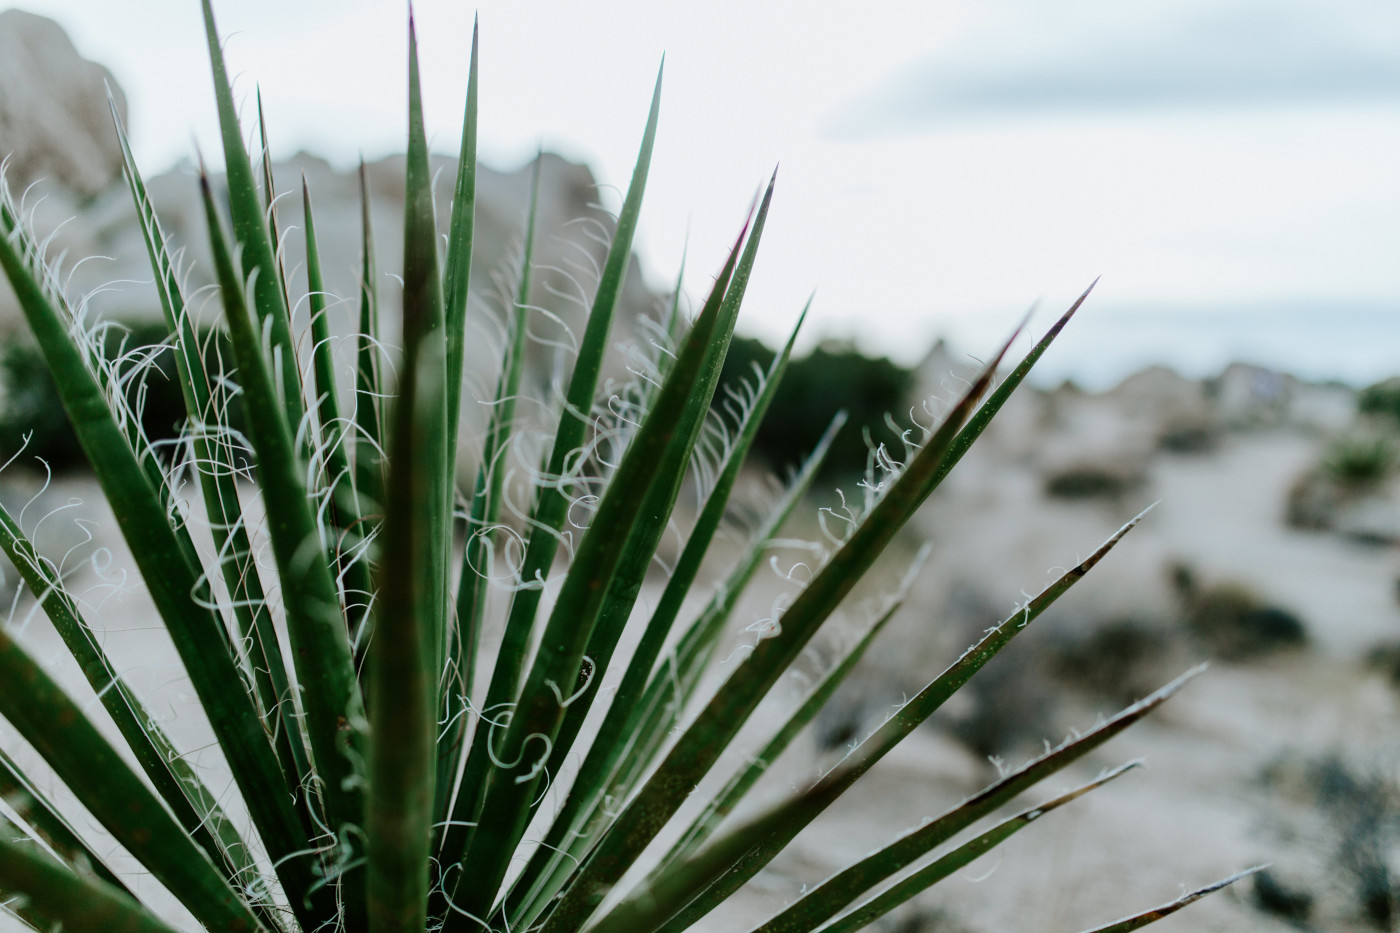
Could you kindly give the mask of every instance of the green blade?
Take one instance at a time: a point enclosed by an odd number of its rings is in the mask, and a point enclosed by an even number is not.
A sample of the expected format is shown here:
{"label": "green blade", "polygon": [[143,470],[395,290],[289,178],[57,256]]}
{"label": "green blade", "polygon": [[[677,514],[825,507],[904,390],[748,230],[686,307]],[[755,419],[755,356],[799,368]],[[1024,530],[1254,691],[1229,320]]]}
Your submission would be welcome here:
{"label": "green blade", "polygon": [[[615,693],[609,715],[595,740],[595,747],[612,748],[614,760],[604,763],[605,772],[611,771],[619,750],[616,743],[636,723],[637,703],[699,571],[705,556],[727,510],[730,496],[766,412],[778,390],[802,322],[810,306],[809,301],[783,350],[778,354],[764,377],[762,390],[753,398],[738,435],[734,439],[724,464],[714,483],[670,576],[644,633],[628,664],[628,669]],[[735,277],[737,287],[746,266],[742,262]],[[590,645],[589,657],[607,656]],[[755,226],[755,238],[761,230],[761,219]]]}
{"label": "green blade", "polygon": [[432,595],[422,607],[430,621],[429,644],[431,669],[439,675],[444,666],[448,593],[448,569],[452,538],[452,518],[455,451],[450,449],[447,416],[451,391],[447,381],[446,326],[438,251],[438,237],[421,100],[416,39],[410,14],[409,49],[409,124],[405,187],[403,298],[404,354],[420,346],[426,348],[412,362],[421,372],[418,388],[433,393],[418,400],[423,412],[412,415],[427,428],[418,454],[426,460],[431,507],[423,517],[426,523],[419,531],[430,544],[416,570],[423,578],[422,584]]}
{"label": "green blade", "polygon": [[380,577],[376,633],[369,648],[372,729],[367,872],[368,916],[370,933],[413,933],[425,929],[434,784],[435,697],[442,646],[447,509],[443,505],[446,394],[443,307],[437,260],[436,231],[422,118],[415,27],[409,15],[409,143],[406,178],[403,349],[399,390],[391,426],[390,470],[383,533],[385,554]]}
{"label": "green blade", "polygon": [[[362,262],[360,284],[359,328],[356,334],[355,446],[354,485],[362,514],[370,517],[364,535],[370,539],[371,551],[367,558],[372,559],[374,551],[373,537],[378,527],[376,516],[382,516],[385,496],[384,455],[382,428],[382,400],[385,395],[380,376],[381,350],[378,334],[379,307],[371,205],[366,166],[361,158],[359,173],[362,214]],[[362,676],[364,671],[364,658],[373,628],[373,600],[370,599],[358,627],[350,632],[356,672]]]}
{"label": "green blade", "polygon": [[[556,555],[559,542],[557,535],[564,522],[570,500],[561,487],[567,463],[581,446],[589,423],[580,415],[591,410],[613,315],[618,301],[645,189],[659,114],[661,79],[659,72],[638,157],[579,350],[545,471],[547,476],[560,478],[560,483],[548,482],[540,490],[530,524],[532,530],[520,571],[524,580],[544,582]],[[542,593],[532,586],[515,591],[484,702],[478,703],[478,710],[497,711],[516,701],[534,633],[535,618]],[[490,762],[486,742],[490,729],[478,728],[473,737],[461,786],[440,853],[444,866],[451,866],[465,856],[484,795]],[[435,915],[446,910],[445,898],[440,898],[433,911]]]}
{"label": "green blade", "polygon": [[[604,933],[675,928],[678,924],[665,922],[669,905],[684,903],[700,894],[704,888],[704,880],[744,857],[743,834],[733,834],[689,858],[690,870],[674,872],[661,879],[645,895],[627,899],[592,929]],[[971,841],[918,873],[936,874],[935,867],[942,870],[940,878],[973,860],[991,847],[1050,810],[1071,800],[1126,770],[1122,768],[1088,785],[1034,810],[1026,811],[1005,821],[989,832]],[[785,806],[779,805],[750,822],[756,834],[773,832],[782,824]],[[757,928],[766,932],[772,923],[798,909],[804,902],[801,898],[775,919]],[[884,913],[938,879],[934,878],[886,907]],[[803,930],[815,930],[822,923],[819,919]],[[822,933],[828,933],[829,927],[821,926]],[[903,882],[897,888],[903,893]]]}
{"label": "green blade", "polygon": [[[513,916],[525,901],[537,899],[540,883],[566,855],[565,841],[576,833],[608,788],[607,780],[629,748],[628,736],[634,734],[643,712],[639,704],[658,657],[700,570],[700,566],[725,514],[733,488],[763,418],[780,383],[806,311],[805,307],[785,347],[775,358],[757,394],[748,400],[747,411],[727,456],[643,634],[614,693],[607,713],[575,777],[571,792],[504,907]],[[556,746],[548,771],[557,775],[564,757]],[[591,646],[587,655],[596,661],[599,656]]]}
{"label": "green blade", "polygon": [[431,613],[432,590],[424,586],[420,567],[429,557],[423,527],[430,526],[431,476],[422,454],[425,438],[440,411],[424,410],[438,386],[424,387],[421,382],[435,377],[412,361],[426,352],[422,342],[407,343],[392,439],[388,510],[382,533],[385,553],[378,582],[377,629],[368,654],[371,731],[367,828],[367,888],[369,929],[375,933],[411,933],[425,928],[433,796],[433,745],[436,734],[434,703],[436,680],[429,666],[433,655]]}
{"label": "green blade", "polygon": [[1130,933],[1167,916],[1205,897],[1263,869],[1264,866],[1257,866],[1240,872],[1214,883],[1187,893],[1173,901],[1095,929],[1085,933]]}
{"label": "green blade", "polygon": [[[650,481],[635,510],[644,520],[631,526],[618,553],[615,570],[584,652],[597,675],[606,672],[670,518],[683,482],[697,457],[693,453],[703,434],[732,331],[760,242],[773,189],[771,183],[754,220],[748,242],[721,303],[715,337],[706,341],[700,381],[687,390],[681,414],[675,416],[648,411],[634,443],[643,444],[648,421],[659,418],[667,429],[685,437],[685,452],[674,459],[653,461]],[[742,460],[740,456],[725,476],[719,499],[703,514],[692,544],[681,556],[668,583],[669,605],[663,607],[669,615],[649,624],[651,638],[636,650],[645,652],[625,696],[615,693],[612,704],[631,704],[641,690],[699,565],[718,525]],[[549,773],[558,773],[598,693],[591,684],[569,706],[546,767]],[[611,743],[620,735],[621,719],[619,715],[611,735],[595,737],[595,744]],[[657,393],[652,406],[662,406],[670,378]],[[631,497],[637,495],[642,487],[629,487],[625,478],[615,477]],[[686,350],[674,361],[677,368],[685,363]],[[606,546],[618,538],[601,538]]]}
{"label": "green blade", "polygon": [[941,857],[821,929],[821,933],[852,933],[863,928],[951,874],[966,867],[1013,835],[1048,813],[1065,805],[1140,765],[1136,760],[1107,772],[1095,780],[1037,806],[1020,812]]}
{"label": "green blade", "polygon": [[[653,933],[682,905],[693,899],[703,891],[706,883],[743,858],[745,851],[741,834],[729,834],[704,847],[684,864],[684,870],[667,872],[648,883],[647,890],[629,897],[588,927],[589,933]],[[746,824],[746,833],[755,836],[771,833],[783,824],[787,814],[784,806],[770,809]]]}
{"label": "green blade", "polygon": [[629,796],[649,765],[655,764],[657,754],[692,699],[700,683],[700,675],[736,605],[787,518],[807,494],[847,417],[839,411],[760,529],[752,537],[746,549],[669,657],[663,659],[643,695],[635,727],[628,727],[634,737],[610,783],[608,794],[616,798]]}
{"label": "green blade", "polygon": [[303,176],[304,225],[309,305],[313,346],[313,379],[321,437],[319,446],[324,468],[323,480],[328,491],[327,516],[331,533],[335,535],[334,552],[338,578],[342,589],[347,631],[352,633],[361,628],[372,592],[368,564],[362,553],[363,521],[347,452],[348,439],[338,403],[331,338],[327,317],[326,299],[308,184]]}
{"label": "green blade", "polygon": [[969,419],[952,443],[947,461],[931,476],[925,496],[932,491],[970,448],[1003,405],[1009,399],[1044,353],[1087,299],[1098,282],[1096,278],[1057,320],[1041,339],[989,395],[986,401]]}
{"label": "green blade", "polygon": [[752,759],[749,765],[737,771],[662,861],[662,866],[694,852],[733,810],[768,768],[815,717],[850,674],[873,640],[902,607],[915,578],[931,552],[931,545],[924,544],[897,590],[887,601],[882,613],[844,657],[827,672],[773,737]]}
{"label": "green blade", "polygon": [[274,247],[278,282],[284,306],[291,309],[285,265],[283,261],[281,236],[277,219],[277,197],[260,86],[255,91],[257,114],[261,152],[259,161],[262,175],[263,195],[262,207],[265,217],[270,241]]}
{"label": "green blade", "polygon": [[[58,926],[58,922],[43,915],[24,895],[11,893],[0,890],[0,916],[12,916],[19,920],[26,928],[38,931],[49,931]],[[46,856],[49,854],[32,846],[33,838],[20,826],[8,817],[0,813],[0,833],[11,843],[22,846],[30,846],[37,856]]]}
{"label": "green blade", "polygon": [[460,417],[461,391],[464,361],[465,320],[469,289],[474,238],[478,97],[478,27],[474,20],[469,66],[468,87],[464,110],[462,136],[449,230],[444,277],[444,317],[447,342],[446,365],[448,449],[455,453]]}
{"label": "green blade", "polygon": [[[1111,739],[1172,696],[1204,668],[1196,668],[1079,737],[1075,737],[1014,771],[941,816],[908,833],[873,856],[846,868],[807,893],[800,903],[764,926],[764,933],[783,931],[808,931],[833,916],[871,888],[903,870],[926,853],[1011,801],[1014,797]],[[844,788],[843,772],[856,766],[843,765],[785,808],[790,812],[809,809],[808,802],[815,799],[822,807]],[[728,844],[732,848],[751,834],[739,829]],[[737,864],[742,872],[750,848]]]}
{"label": "green blade", "polygon": [[[379,309],[371,203],[365,164],[362,159],[359,170],[362,216],[362,266],[360,282],[359,328],[356,335],[357,351],[355,422],[357,440],[355,452],[355,487],[367,513],[378,513],[382,510],[384,478],[381,463],[382,443],[380,414],[383,391],[381,387],[378,330]],[[366,640],[356,636],[357,652]]]}
{"label": "green blade", "polygon": [[117,425],[83,353],[70,341],[58,299],[41,284],[47,274],[37,260],[37,248],[21,229],[7,199],[0,199],[0,264],[9,279],[56,384],[66,410],[158,612],[180,656],[262,838],[277,865],[279,876],[289,890],[307,890],[313,881],[300,824],[285,794],[267,791],[284,785],[281,772],[255,704],[245,689],[223,621],[202,603],[209,598],[184,531],[173,526],[161,497],[150,485],[149,476],[129,447],[123,429]]}
{"label": "green blade", "polygon": [[[753,535],[746,550],[670,655],[653,675],[640,706],[641,714],[637,721],[637,747],[650,750],[632,759],[651,761],[654,753],[691,701],[735,606],[764,559],[779,531],[798,504],[807,496],[837,436],[847,421],[846,412],[838,412],[759,530]],[[622,785],[630,791],[637,776],[635,766]]]}
{"label": "green blade", "polygon": [[200,177],[210,238],[226,318],[241,378],[249,435],[256,454],[258,484],[266,504],[268,530],[282,588],[289,636],[319,790],[331,831],[340,835],[346,826],[359,826],[363,815],[364,714],[334,580],[324,557],[328,549],[313,515],[299,468],[290,427],[263,356],[238,273],[234,269],[206,175]]}
{"label": "green blade", "polygon": [[[460,569],[456,604],[457,630],[450,670],[456,674],[445,679],[442,715],[446,724],[438,744],[437,797],[434,816],[445,834],[451,802],[452,782],[460,766],[467,723],[468,698],[473,694],[474,676],[483,628],[504,493],[520,383],[525,369],[539,174],[542,159],[537,156],[533,169],[522,262],[514,303],[508,326],[506,353],[489,417],[485,442],[472,496]],[[435,849],[442,849],[442,839],[436,840]]]}
{"label": "green blade", "polygon": [[[208,858],[79,709],[32,659],[5,633],[0,630],[0,712],[37,751],[105,829],[138,860],[203,923],[214,929],[266,930]],[[35,896],[18,879],[6,876],[0,865],[0,888]],[[45,906],[39,907],[44,914],[53,913]]]}
{"label": "green blade", "polygon": [[8,892],[22,892],[29,906],[47,921],[58,923],[74,933],[177,933],[118,889],[94,879],[78,876],[33,845],[13,841],[0,832],[0,888]]}
{"label": "green blade", "polygon": [[674,813],[727,746],[766,693],[798,655],[815,632],[898,532],[926,493],[927,478],[937,469],[957,430],[991,380],[1004,348],[893,485],[783,615],[781,631],[760,639],[747,658],[735,668],[717,695],[668,753],[663,763],[618,817],[559,900],[544,928],[545,933],[559,933],[581,925]]}
{"label": "green blade", "polygon": [[57,574],[41,559],[6,509],[0,504],[0,549],[15,567],[44,610],[145,773],[181,825],[206,852],[215,865],[224,869],[227,881],[255,879],[260,874],[244,842],[198,774],[178,752],[110,662],[71,596],[66,592]]}
{"label": "green blade", "polygon": [[[440,709],[445,725],[437,744],[436,794],[434,804],[435,850],[440,849],[452,802],[453,785],[459,768],[467,723],[466,700],[471,695],[484,609],[484,581],[471,569],[490,559],[492,528],[497,521],[504,466],[496,462],[512,430],[513,412],[523,354],[525,304],[528,295],[539,166],[537,158],[530,198],[522,279],[517,294],[517,310],[512,325],[520,334],[508,343],[496,404],[492,409],[486,446],[473,493],[456,598],[456,618],[447,622],[446,660],[442,668]],[[455,477],[465,349],[465,326],[474,239],[478,99],[478,25],[474,22],[457,178],[451,212],[444,279],[444,323],[446,335],[446,447],[451,473]]]}
{"label": "green blade", "polygon": [[[664,326],[668,346],[673,347],[679,346],[683,331],[684,319],[680,309],[688,248],[688,240],[683,249],[671,301]],[[661,358],[658,376],[661,381],[668,374],[671,358],[663,353]]]}
{"label": "green blade", "polygon": [[[21,222],[7,188],[0,186],[0,268],[9,280],[76,435],[100,482],[104,476],[113,481],[119,476],[132,495],[153,498],[163,517],[175,511],[167,484],[156,457],[125,403],[124,393],[110,386],[113,374],[102,358],[100,344],[76,326],[76,319],[43,255],[43,248]],[[161,518],[163,545],[171,550],[168,556],[192,568],[199,562],[186,526]],[[99,463],[103,456],[117,456],[121,461],[113,464]],[[220,620],[218,629],[229,652],[227,635]]]}
{"label": "green blade", "polygon": [[94,876],[131,896],[136,897],[76,832],[68,821],[7,753],[0,751],[0,797],[24,820],[26,828],[45,843],[69,865],[91,872]]}
{"label": "green blade", "polygon": [[665,855],[641,886],[644,890],[657,891],[660,884],[669,883],[670,879],[662,880],[665,870],[676,862],[690,859],[763,774],[820,710],[852,670],[868,646],[902,605],[917,572],[927,558],[929,547],[924,545],[897,592],[889,598],[882,614],[860,639],[808,694],[800,705],[762,750],[750,757],[750,765],[737,771]]}
{"label": "green blade", "polygon": [[[699,669],[703,666],[731,614],[778,533],[799,502],[803,501],[822,465],[834,439],[847,420],[844,412],[838,412],[812,451],[730,571],[692,625],[654,673],[623,731],[626,738],[616,766],[601,794],[596,795],[593,806],[547,874],[535,880],[533,889],[514,915],[518,925],[532,923],[551,895],[567,880],[612,814],[599,804],[604,801],[626,799],[656,760],[699,682]],[[541,870],[538,864],[525,876],[528,881]]]}
{"label": "green blade", "polygon": [[[460,905],[473,914],[489,914],[510,856],[526,826],[530,803],[571,705],[584,696],[597,669],[584,655],[595,626],[613,601],[631,602],[669,517],[713,391],[737,311],[737,295],[731,300],[742,234],[653,407],[634,436],[593,517],[566,575],[518,704],[495,757],[506,764],[489,771],[487,792],[470,848],[474,886]],[[545,753],[536,760],[525,757],[534,736],[544,736]],[[619,578],[619,567],[625,565],[633,580]],[[485,870],[476,859],[489,860]],[[560,685],[568,685],[568,700]],[[752,250],[744,258],[752,263]]]}
{"label": "green blade", "polygon": [[188,312],[164,235],[132,153],[114,101],[108,98],[123,159],[123,167],[136,207],[167,326],[175,335],[175,363],[191,426],[191,440],[209,526],[238,631],[235,647],[247,642],[248,650],[240,659],[252,675],[267,726],[276,736],[276,751],[290,793],[302,798],[302,782],[311,773],[293,703],[285,702],[291,694],[284,661],[239,505],[231,446],[226,439],[203,429],[208,419],[219,418],[198,335]]}
{"label": "green blade", "polygon": [[250,158],[245,147],[212,10],[211,0],[202,0],[207,42],[217,104],[235,242],[241,246],[242,276],[252,281],[254,303],[259,319],[259,333],[265,325],[270,332],[273,375],[287,422],[295,429],[302,415],[300,374],[290,333],[290,316],[273,242],[255,180]]}
{"label": "green blade", "polygon": [[1143,518],[1141,514],[1104,543],[1091,556],[1062,575],[1021,608],[986,633],[983,638],[888,719],[874,733],[849,753],[840,766],[822,778],[809,796],[794,803],[791,821],[770,837],[752,841],[741,864],[736,864],[665,927],[667,931],[681,929],[714,907],[756,873],[841,794],[920,725],[1006,645],[1085,575]]}
{"label": "green blade", "polygon": [[[585,416],[591,409],[607,345],[611,321],[619,298],[646,184],[658,121],[662,75],[659,71],[637,161],[581,342],[545,471],[547,477],[558,478],[560,482],[547,482],[540,491],[531,521],[532,531],[520,572],[525,581],[545,580],[560,544],[556,533],[562,528],[570,502],[565,490],[567,465],[582,446],[589,423]],[[542,592],[538,587],[518,589],[514,595],[506,625],[506,635],[491,679],[484,710],[516,699],[525,665],[520,660],[531,640],[534,620]],[[474,741],[471,758],[483,759]],[[447,853],[457,851],[449,844]]]}

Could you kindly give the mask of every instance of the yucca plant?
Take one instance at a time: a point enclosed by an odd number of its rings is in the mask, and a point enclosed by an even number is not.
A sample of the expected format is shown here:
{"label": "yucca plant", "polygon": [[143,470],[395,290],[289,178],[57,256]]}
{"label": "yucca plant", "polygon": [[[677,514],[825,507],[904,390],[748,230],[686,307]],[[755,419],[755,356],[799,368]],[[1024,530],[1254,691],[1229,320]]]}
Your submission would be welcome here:
{"label": "yucca plant", "polygon": [[[209,0],[203,6],[226,164],[227,200],[200,178],[230,366],[217,370],[119,124],[126,165],[187,407],[183,459],[155,456],[118,372],[68,298],[9,194],[0,202],[0,258],[160,620],[175,645],[236,789],[237,807],[220,799],[142,705],[52,561],[36,553],[15,516],[0,514],[0,544],[63,638],[111,721],[99,726],[12,637],[0,631],[0,712],[47,766],[18,764],[26,755],[0,753],[0,885],[8,911],[36,930],[163,931],[189,921],[209,931],[679,931],[699,924],[1108,552],[1132,523],[996,626],[809,787],[782,801],[736,813],[762,773],[811,720],[905,598],[903,588],[880,604],[868,629],[783,721],[751,723],[756,708],[1017,387],[1080,302],[994,387],[1000,352],[932,427],[911,426],[901,451],[877,450],[860,499],[826,511],[825,548],[804,588],[772,618],[750,625],[719,686],[703,675],[736,626],[739,600],[815,475],[840,419],[787,484],[712,590],[696,582],[754,435],[793,348],[711,405],[769,208],[770,182],[693,321],[681,314],[679,290],[631,384],[600,392],[600,376],[657,131],[659,76],[637,163],[574,355],[537,415],[520,411],[529,338],[531,225],[495,373],[495,391],[478,400],[488,421],[469,488],[456,484],[474,205],[477,93],[475,36],[449,234],[439,243],[410,19],[409,120],[400,338],[379,341],[379,294],[366,196],[359,320],[348,342],[332,341],[309,192],[303,190],[309,341],[294,336],[266,143],[257,169],[244,144]],[[1141,718],[1179,688],[1179,680],[1039,757],[814,888],[756,929],[845,931],[859,929],[1044,815],[1132,766],[1008,816],[1013,799]],[[746,726],[767,731],[767,743],[706,799],[681,809]],[[123,849],[189,912],[143,903],[106,857]],[[661,584],[647,576],[668,529],[684,539]],[[1204,890],[1099,930],[1133,930],[1196,899]],[[97,830],[48,792],[60,781],[103,829]],[[701,494],[693,520],[672,514],[684,486]],[[335,377],[342,366],[356,374],[348,395]],[[241,432],[227,418],[237,397]]]}

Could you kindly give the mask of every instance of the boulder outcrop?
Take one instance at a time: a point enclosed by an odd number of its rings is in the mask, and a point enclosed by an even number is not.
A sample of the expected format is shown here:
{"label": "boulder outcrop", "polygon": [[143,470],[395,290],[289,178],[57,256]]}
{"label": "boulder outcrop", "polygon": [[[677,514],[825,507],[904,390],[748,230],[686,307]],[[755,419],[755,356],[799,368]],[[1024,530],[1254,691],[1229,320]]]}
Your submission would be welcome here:
{"label": "boulder outcrop", "polygon": [[[60,274],[70,300],[88,313],[134,323],[159,320],[161,314],[140,226],[121,172],[121,158],[107,97],[108,86],[124,119],[125,97],[106,69],[81,57],[58,23],[13,9],[0,14],[0,155],[8,155],[7,178],[39,240],[48,240],[48,257],[62,260]],[[540,157],[531,303],[549,311],[532,319],[536,357],[552,356],[552,347],[575,345],[615,228],[613,216],[599,205],[598,188],[588,167],[545,152]],[[302,293],[305,272],[301,190],[304,179],[311,193],[326,289],[344,301],[329,305],[331,333],[346,333],[357,315],[361,256],[361,194],[357,170],[299,152],[273,168],[282,254],[293,293]],[[534,162],[508,172],[478,166],[476,218],[469,319],[482,329],[469,340],[468,372],[498,358],[498,319],[512,301],[532,186]],[[195,169],[188,161],[158,175],[145,166],[147,188],[172,248],[178,251],[189,297],[214,281]],[[404,157],[397,154],[366,164],[386,340],[392,343],[400,297],[395,276],[401,267]],[[657,298],[646,288],[634,257],[625,277],[617,320],[626,321],[651,310]],[[446,234],[456,159],[434,155],[439,225]],[[0,336],[24,328],[12,290],[0,286]],[[304,327],[306,308],[294,309],[293,327]]]}
{"label": "boulder outcrop", "polygon": [[121,154],[112,128],[107,93],[109,87],[124,121],[126,116],[126,100],[107,68],[83,58],[60,26],[51,19],[15,9],[0,11],[0,154],[8,156],[7,173],[12,189],[20,190],[36,180],[47,179],[82,197],[94,196],[120,174]]}

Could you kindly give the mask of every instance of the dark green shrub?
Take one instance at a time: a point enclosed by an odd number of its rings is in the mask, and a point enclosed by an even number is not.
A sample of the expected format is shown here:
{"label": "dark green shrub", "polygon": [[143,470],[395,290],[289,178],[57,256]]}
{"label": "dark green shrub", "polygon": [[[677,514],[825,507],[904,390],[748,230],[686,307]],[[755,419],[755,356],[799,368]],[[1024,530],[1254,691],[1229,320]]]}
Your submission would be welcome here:
{"label": "dark green shrub", "polygon": [[7,462],[23,449],[27,458],[40,457],[54,470],[60,472],[85,465],[86,461],[60,402],[57,389],[42,358],[30,341],[10,341],[0,348],[0,462]]}
{"label": "dark green shrub", "polygon": [[1182,601],[1185,624],[1209,653],[1224,660],[1241,661],[1261,656],[1278,650],[1303,646],[1307,641],[1306,627],[1295,614],[1286,609],[1268,604],[1249,588],[1236,582],[1225,582],[1206,585],[1199,584],[1190,568],[1179,566],[1172,570],[1173,582]]}
{"label": "dark green shrub", "polygon": [[[8,340],[0,350],[0,464],[9,460],[23,449],[22,462],[40,458],[56,473],[87,469],[87,463],[41,353],[31,339]],[[114,368],[128,406],[138,413],[143,432],[166,463],[172,462],[174,448],[168,443],[178,438],[186,416],[172,349],[164,343],[168,331],[160,322],[115,323],[104,329],[101,342],[104,358],[117,360]],[[212,373],[221,369],[217,361],[233,357],[223,334],[204,334],[206,368]],[[229,424],[236,429],[242,424],[240,403],[235,398],[229,405]]]}
{"label": "dark green shrub", "polygon": [[1159,676],[1166,663],[1175,663],[1177,654],[1171,633],[1160,626],[1141,619],[1121,618],[1105,622],[1077,636],[1061,636],[1045,649],[1044,655],[1050,674],[1063,683],[1118,702],[1127,702],[1150,691],[1152,681]]}
{"label": "dark green shrub", "polygon": [[1324,475],[1341,486],[1356,488],[1369,486],[1380,482],[1391,472],[1396,460],[1396,449],[1388,438],[1378,435],[1350,435],[1338,438],[1330,443],[1324,453],[1320,463],[1321,470]]}
{"label": "dark green shrub", "polygon": [[[903,446],[897,434],[886,425],[886,414],[906,409],[914,375],[885,357],[868,357],[848,342],[824,341],[805,357],[793,360],[755,441],[755,452],[772,467],[783,468],[805,456],[815,445],[837,411],[846,410],[853,424],[868,426],[870,443],[884,445],[896,459],[903,459]],[[735,337],[723,367],[722,384],[733,387],[743,380],[753,383],[755,365],[766,371],[776,354],[755,338]],[[865,471],[870,449],[861,431],[848,430],[836,437],[824,468],[828,476],[851,476]]]}
{"label": "dark green shrub", "polygon": [[1360,392],[1357,399],[1358,412],[1388,417],[1400,423],[1400,377],[1393,377],[1367,387]]}
{"label": "dark green shrub", "polygon": [[1392,931],[1397,911],[1397,895],[1400,891],[1390,869],[1387,856],[1390,834],[1400,827],[1400,806],[1393,783],[1374,774],[1359,773],[1335,756],[1315,763],[1318,808],[1327,813],[1339,831],[1339,842],[1335,857],[1335,865],[1353,884],[1359,914],[1376,929]]}
{"label": "dark green shrub", "polygon": [[1132,479],[1121,470],[1113,467],[1085,463],[1061,470],[1048,477],[1045,483],[1045,492],[1049,497],[1064,499],[1090,499],[1094,498],[1115,499],[1120,498],[1134,486]]}
{"label": "dark green shrub", "polygon": [[1254,905],[1305,930],[1395,930],[1400,904],[1400,886],[1394,873],[1394,840],[1400,829],[1400,792],[1388,763],[1350,760],[1335,754],[1313,757],[1289,753],[1268,764],[1260,775],[1262,787],[1284,805],[1271,807],[1271,819],[1281,822],[1277,830],[1305,843],[1315,856],[1255,877]]}
{"label": "dark green shrub", "polygon": [[1292,886],[1282,880],[1271,870],[1266,869],[1257,873],[1254,880],[1253,897],[1254,903],[1260,910],[1279,917],[1290,923],[1300,925],[1305,923],[1313,907],[1314,897],[1306,891]]}

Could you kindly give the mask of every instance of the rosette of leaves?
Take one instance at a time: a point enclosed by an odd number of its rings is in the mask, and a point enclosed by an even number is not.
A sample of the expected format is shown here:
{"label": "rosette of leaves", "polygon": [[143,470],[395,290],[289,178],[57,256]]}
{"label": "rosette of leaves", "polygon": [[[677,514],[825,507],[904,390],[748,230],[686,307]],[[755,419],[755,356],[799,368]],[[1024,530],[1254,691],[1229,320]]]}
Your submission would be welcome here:
{"label": "rosette of leaves", "polygon": [[[186,410],[182,459],[156,456],[119,373],[70,304],[13,199],[0,202],[0,259],[159,620],[173,643],[229,772],[236,808],[206,783],[127,682],[53,562],[36,553],[14,515],[0,515],[0,543],[72,653],[116,729],[104,730],[8,632],[0,632],[0,712],[44,766],[0,754],[0,886],[10,913],[41,931],[167,931],[182,923],[213,931],[672,931],[690,928],[734,892],[1118,543],[1126,528],[999,623],[813,785],[742,820],[732,815],[764,769],[810,721],[904,597],[891,595],[862,636],[784,721],[767,724],[768,742],[686,820],[679,811],[809,642],[1002,406],[1075,309],[994,387],[1000,353],[934,425],[911,427],[898,451],[879,450],[860,504],[842,507],[811,578],[780,614],[758,626],[717,687],[704,673],[736,619],[737,602],[819,467],[839,418],[760,520],[712,590],[697,584],[698,569],[724,520],[736,479],[792,349],[729,394],[729,416],[708,414],[770,206],[771,183],[728,254],[698,315],[687,321],[674,302],[632,384],[609,391],[599,383],[656,137],[660,77],[636,165],[577,345],[538,407],[549,412],[538,462],[516,469],[539,425],[523,417],[532,227],[494,372],[464,374],[475,182],[477,91],[475,38],[446,245],[439,243],[411,22],[401,333],[380,341],[378,280],[367,206],[357,323],[348,342],[331,340],[310,193],[303,189],[309,340],[294,334],[267,148],[256,163],[245,147],[209,1],[203,5],[227,174],[227,198],[200,178],[229,362],[214,372],[164,234],[118,125]],[[1013,800],[1146,714],[1179,688],[1175,682],[1024,766],[812,889],[759,930],[858,930],[1060,805],[1125,771],[1008,815]],[[456,484],[462,405],[486,410],[474,483]],[[144,901],[110,858],[121,850],[188,912]],[[638,600],[664,535],[683,539],[655,598]],[[1193,900],[1196,894],[1099,929],[1132,930]],[[694,518],[678,519],[674,508],[688,482],[702,493]],[[480,400],[458,391],[467,374],[496,386]],[[80,818],[49,789],[61,783],[92,819]],[[339,367],[354,369],[349,392],[336,381]]]}

